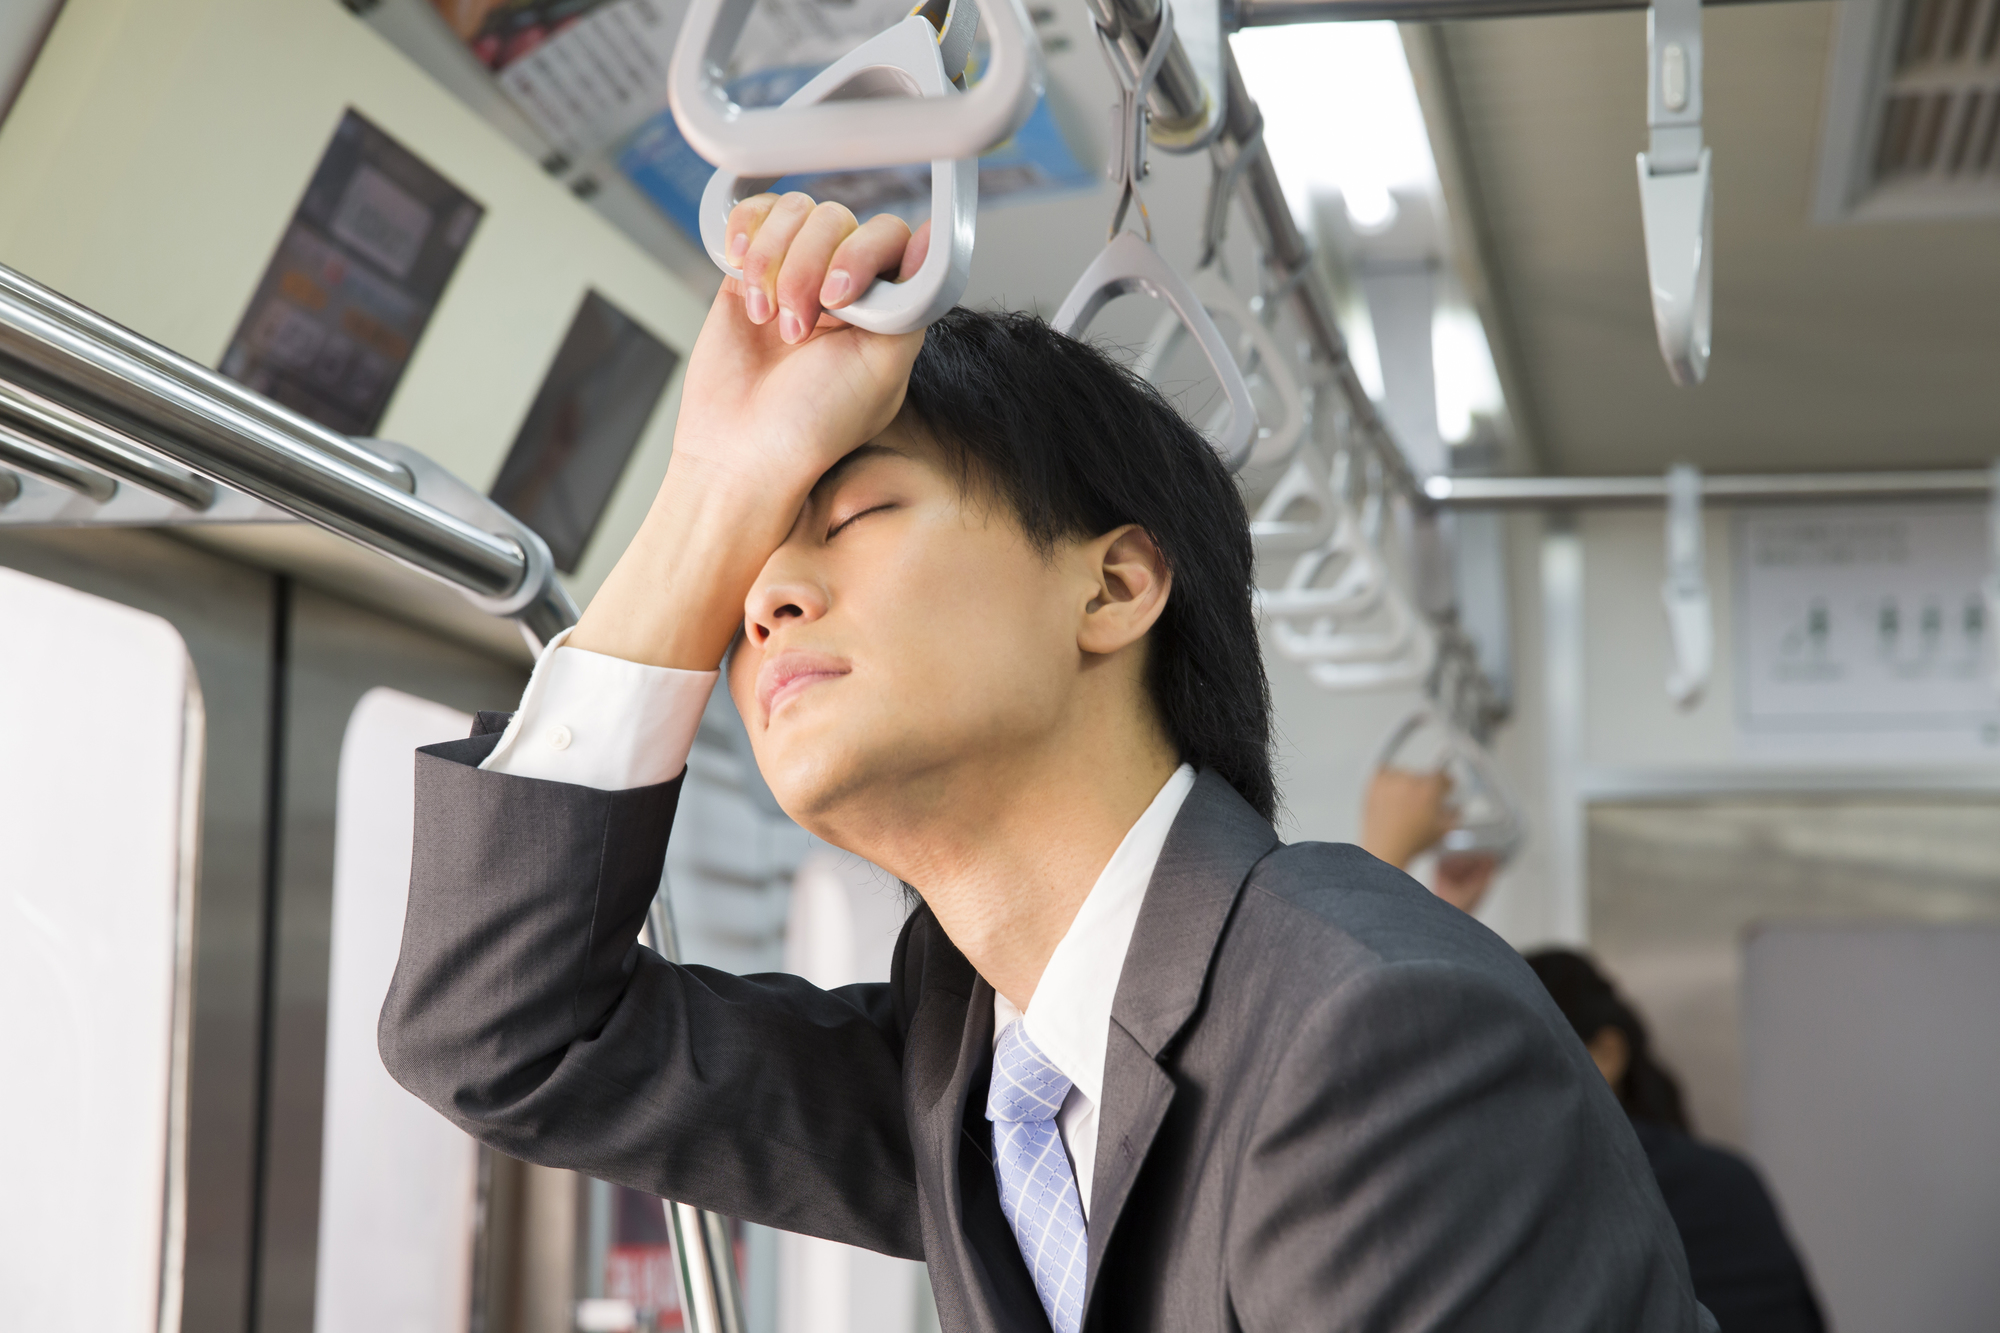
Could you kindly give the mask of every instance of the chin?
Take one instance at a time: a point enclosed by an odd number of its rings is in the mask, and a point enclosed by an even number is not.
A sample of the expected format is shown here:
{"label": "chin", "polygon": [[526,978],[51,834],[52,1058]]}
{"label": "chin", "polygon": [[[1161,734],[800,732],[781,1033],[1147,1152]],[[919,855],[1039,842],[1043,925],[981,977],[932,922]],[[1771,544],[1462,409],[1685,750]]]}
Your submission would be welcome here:
{"label": "chin", "polygon": [[828,821],[838,822],[838,811],[851,805],[857,794],[867,786],[859,772],[864,768],[850,746],[821,737],[786,736],[782,740],[766,737],[763,743],[752,746],[761,775],[783,812],[813,836],[828,840]]}

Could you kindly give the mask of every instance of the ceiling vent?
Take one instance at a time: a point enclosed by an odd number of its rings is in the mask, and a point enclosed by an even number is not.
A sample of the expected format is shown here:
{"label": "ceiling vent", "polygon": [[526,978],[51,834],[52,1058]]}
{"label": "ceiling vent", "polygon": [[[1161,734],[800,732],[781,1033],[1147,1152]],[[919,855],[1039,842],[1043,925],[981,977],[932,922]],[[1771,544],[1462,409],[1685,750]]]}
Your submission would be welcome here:
{"label": "ceiling vent", "polygon": [[2000,0],[1850,0],[1837,8],[1837,30],[1829,76],[1814,214],[1822,222],[1959,218],[2000,215]]}

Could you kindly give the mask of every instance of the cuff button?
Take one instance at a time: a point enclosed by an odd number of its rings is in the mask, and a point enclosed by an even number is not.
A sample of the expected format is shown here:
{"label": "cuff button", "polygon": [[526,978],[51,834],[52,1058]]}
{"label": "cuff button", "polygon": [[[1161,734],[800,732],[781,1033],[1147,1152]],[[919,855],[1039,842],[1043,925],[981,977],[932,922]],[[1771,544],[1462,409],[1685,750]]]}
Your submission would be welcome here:
{"label": "cuff button", "polygon": [[571,745],[573,738],[572,733],[568,727],[559,725],[553,728],[548,735],[548,742],[551,748],[559,751],[566,750]]}

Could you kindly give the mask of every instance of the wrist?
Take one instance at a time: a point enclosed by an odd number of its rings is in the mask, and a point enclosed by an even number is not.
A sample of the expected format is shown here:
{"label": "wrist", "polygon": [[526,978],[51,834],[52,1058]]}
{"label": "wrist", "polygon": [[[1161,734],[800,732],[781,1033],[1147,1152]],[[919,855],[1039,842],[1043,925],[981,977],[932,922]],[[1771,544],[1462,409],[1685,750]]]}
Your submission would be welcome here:
{"label": "wrist", "polygon": [[740,626],[747,592],[769,557],[787,535],[803,499],[767,482],[758,495],[736,478],[719,478],[698,461],[677,458],[637,535],[592,599],[568,642],[572,647],[651,665],[703,671],[716,669]]}

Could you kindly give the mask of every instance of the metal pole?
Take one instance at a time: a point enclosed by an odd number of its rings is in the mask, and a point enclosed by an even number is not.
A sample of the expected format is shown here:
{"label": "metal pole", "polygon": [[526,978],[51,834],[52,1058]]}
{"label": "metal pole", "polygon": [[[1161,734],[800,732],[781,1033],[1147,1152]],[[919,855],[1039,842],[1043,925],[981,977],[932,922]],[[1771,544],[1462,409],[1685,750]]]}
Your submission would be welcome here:
{"label": "metal pole", "polygon": [[[520,587],[530,563],[517,541],[454,517],[383,479],[388,474],[412,485],[407,469],[374,457],[351,442],[249,394],[124,330],[114,342],[102,333],[118,327],[92,317],[89,326],[76,316],[81,309],[0,266],[0,381],[12,382],[0,414],[38,441],[198,510],[211,503],[210,482],[225,484],[478,595],[504,598]],[[164,471],[146,456],[162,455],[197,475],[178,480],[179,470]]]}
{"label": "metal pole", "polygon": [[[686,1328],[692,1333],[746,1333],[742,1299],[727,1219],[686,1204],[662,1199],[675,1263],[675,1271]],[[642,929],[641,942],[672,963],[680,961],[678,941],[664,879]]]}
{"label": "metal pole", "polygon": [[[1237,0],[1226,16],[1234,28],[1327,22],[1387,20],[1413,22],[1641,10],[1648,8],[1649,0]],[[1708,4],[1764,3],[1769,0],[1703,0]]]}
{"label": "metal pole", "polygon": [[[1345,401],[1354,435],[1378,455],[1391,483],[1421,501],[1423,489],[1354,370],[1325,282],[1315,266],[1311,243],[1298,228],[1261,135],[1263,118],[1225,41],[1223,55],[1227,105],[1224,125],[1212,150],[1223,168],[1247,152],[1240,174],[1240,194],[1254,222],[1275,287],[1288,293],[1326,377]],[[1205,96],[1177,36],[1151,92],[1156,142],[1161,139],[1159,121],[1184,125],[1203,116]],[[1116,38],[1129,61],[1141,54],[1158,26],[1158,0],[1090,0],[1093,15]],[[1188,78],[1169,78],[1167,71],[1185,68]]]}
{"label": "metal pole", "polygon": [[[1704,504],[1833,503],[1953,499],[1984,500],[1993,494],[1993,476],[1989,469],[1779,474],[1702,474],[1701,493]],[[1425,495],[1442,508],[1496,510],[1663,505],[1668,497],[1665,475],[1609,477],[1455,477],[1439,475],[1425,482]]]}
{"label": "metal pole", "polygon": [[[0,265],[0,292],[34,307],[48,317],[178,383],[290,435],[307,440],[318,449],[406,493],[414,493],[414,481],[407,468],[355,445],[348,437],[330,429],[113,322],[10,269]],[[143,415],[151,406],[143,397],[133,403]]]}

